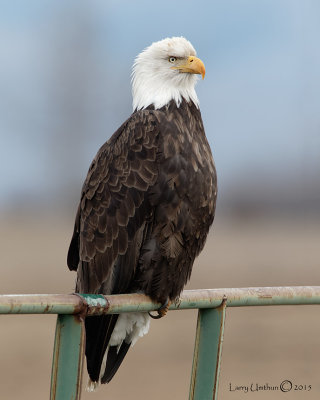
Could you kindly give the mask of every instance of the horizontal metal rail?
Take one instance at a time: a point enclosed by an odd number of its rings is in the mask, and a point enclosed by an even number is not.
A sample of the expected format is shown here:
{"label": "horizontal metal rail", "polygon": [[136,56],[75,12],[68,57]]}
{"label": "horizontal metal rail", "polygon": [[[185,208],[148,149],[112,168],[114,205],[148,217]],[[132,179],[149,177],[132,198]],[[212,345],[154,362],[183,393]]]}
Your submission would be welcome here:
{"label": "horizontal metal rail", "polygon": [[[58,314],[57,319],[53,358],[51,380],[50,400],[80,400],[83,362],[85,345],[85,337],[84,320],[86,316],[108,314],[116,314],[124,312],[143,312],[156,310],[160,305],[151,301],[149,297],[141,294],[128,294],[107,296],[87,294],[56,294],[49,295],[43,294],[33,295],[0,295],[0,314]],[[217,400],[220,367],[226,311],[227,307],[285,305],[303,305],[320,304],[320,286],[297,286],[295,287],[265,287],[210,289],[192,290],[184,291],[178,301],[170,306],[170,310],[193,309],[198,309],[198,317],[189,395],[189,400]]]}
{"label": "horizontal metal rail", "polygon": [[[112,295],[105,296],[101,295],[85,295],[72,294],[68,295],[60,294],[32,294],[28,295],[0,295],[0,314],[79,314],[90,315],[113,314],[124,312],[150,311],[156,310],[160,305],[152,302],[149,297],[142,294],[134,294]],[[260,287],[213,289],[187,290],[182,293],[178,302],[171,305],[169,310],[190,309],[215,308],[221,305],[222,300],[226,298],[226,307],[258,306],[281,305],[301,305],[320,304],[320,286],[295,286],[291,287]]]}

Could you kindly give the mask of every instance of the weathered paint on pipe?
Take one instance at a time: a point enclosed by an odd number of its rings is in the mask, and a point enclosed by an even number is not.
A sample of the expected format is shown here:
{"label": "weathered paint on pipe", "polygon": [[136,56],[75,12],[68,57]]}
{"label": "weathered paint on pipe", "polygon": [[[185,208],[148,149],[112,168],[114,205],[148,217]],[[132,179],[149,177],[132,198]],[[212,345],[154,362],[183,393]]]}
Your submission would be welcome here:
{"label": "weathered paint on pipe", "polygon": [[[172,303],[169,309],[172,310],[184,309],[215,308],[221,304],[223,298],[227,298],[227,307],[256,306],[279,305],[297,305],[320,304],[320,286],[300,286],[295,287],[268,287],[244,288],[206,289],[184,291],[181,295],[178,303]],[[126,294],[124,295],[118,295],[104,296],[108,303],[108,308],[107,313],[112,314],[123,312],[142,311],[150,311],[158,308],[160,304],[152,303],[147,296],[140,294]],[[102,313],[105,311],[101,309]]]}
{"label": "weathered paint on pipe", "polygon": [[55,294],[32,294],[28,295],[22,294],[24,295],[0,295],[0,314],[77,314],[82,312],[84,308],[81,298],[75,295]]}
{"label": "weathered paint on pipe", "polygon": [[51,381],[50,400],[79,400],[81,395],[81,387],[84,352],[84,343],[85,339],[83,318],[77,315],[65,315],[59,314],[57,319],[54,348],[54,352],[52,366]]}
{"label": "weathered paint on pipe", "polygon": [[189,400],[217,400],[218,396],[218,388],[223,337],[224,331],[226,303],[226,299],[224,299],[221,305],[217,308],[199,309],[193,359],[191,378],[190,385]]}
{"label": "weathered paint on pipe", "polygon": [[[126,294],[105,296],[99,295],[45,295],[0,295],[0,314],[77,314],[100,315],[105,313],[112,314],[123,312],[149,311],[156,310],[160,305],[156,303],[152,303],[148,297],[142,294]],[[189,290],[182,293],[179,302],[171,304],[170,310],[185,309],[210,308],[214,308],[219,306],[223,298],[227,296],[227,307],[256,306],[279,305],[297,305],[320,304],[320,286],[297,286],[295,287],[261,287]]]}
{"label": "weathered paint on pipe", "polygon": [[109,303],[107,299],[107,298],[100,294],[90,295],[92,294],[78,294],[76,295],[82,299],[82,304],[84,304],[84,312],[87,316],[107,313],[109,308]]}

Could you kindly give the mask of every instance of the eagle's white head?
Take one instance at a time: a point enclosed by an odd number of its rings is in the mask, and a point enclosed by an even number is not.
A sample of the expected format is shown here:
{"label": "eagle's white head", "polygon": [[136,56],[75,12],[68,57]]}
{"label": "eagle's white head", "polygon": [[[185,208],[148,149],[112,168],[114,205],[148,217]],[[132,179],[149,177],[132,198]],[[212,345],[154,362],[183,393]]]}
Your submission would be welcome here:
{"label": "eagle's white head", "polygon": [[139,54],[135,60],[133,67],[132,76],[133,109],[138,110],[143,109],[151,105],[158,109],[166,105],[173,99],[179,107],[183,98],[188,101],[192,101],[197,107],[199,103],[195,90],[195,86],[197,79],[197,74],[201,74],[203,79],[205,74],[205,68],[203,63],[200,59],[196,57],[196,51],[190,42],[182,37],[172,37],[153,43]]}

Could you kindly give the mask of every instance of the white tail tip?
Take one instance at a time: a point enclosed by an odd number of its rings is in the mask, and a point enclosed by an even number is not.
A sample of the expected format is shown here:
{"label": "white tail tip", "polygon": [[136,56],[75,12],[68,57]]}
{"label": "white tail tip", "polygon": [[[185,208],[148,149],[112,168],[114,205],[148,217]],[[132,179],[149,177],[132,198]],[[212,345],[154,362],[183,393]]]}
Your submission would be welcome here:
{"label": "white tail tip", "polygon": [[87,392],[92,392],[96,391],[99,385],[99,382],[93,382],[89,377],[86,389]]}

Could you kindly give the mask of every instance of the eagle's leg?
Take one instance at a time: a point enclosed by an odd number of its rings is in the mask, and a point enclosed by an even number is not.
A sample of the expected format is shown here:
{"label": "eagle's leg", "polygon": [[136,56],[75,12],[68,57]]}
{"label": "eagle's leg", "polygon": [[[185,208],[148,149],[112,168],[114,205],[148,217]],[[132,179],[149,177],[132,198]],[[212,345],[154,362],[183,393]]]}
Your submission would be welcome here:
{"label": "eagle's leg", "polygon": [[166,301],[166,302],[160,306],[161,307],[157,310],[156,310],[158,314],[156,315],[151,314],[151,312],[148,312],[151,318],[155,319],[159,319],[165,316],[166,315],[171,304],[171,302],[168,297]]}

